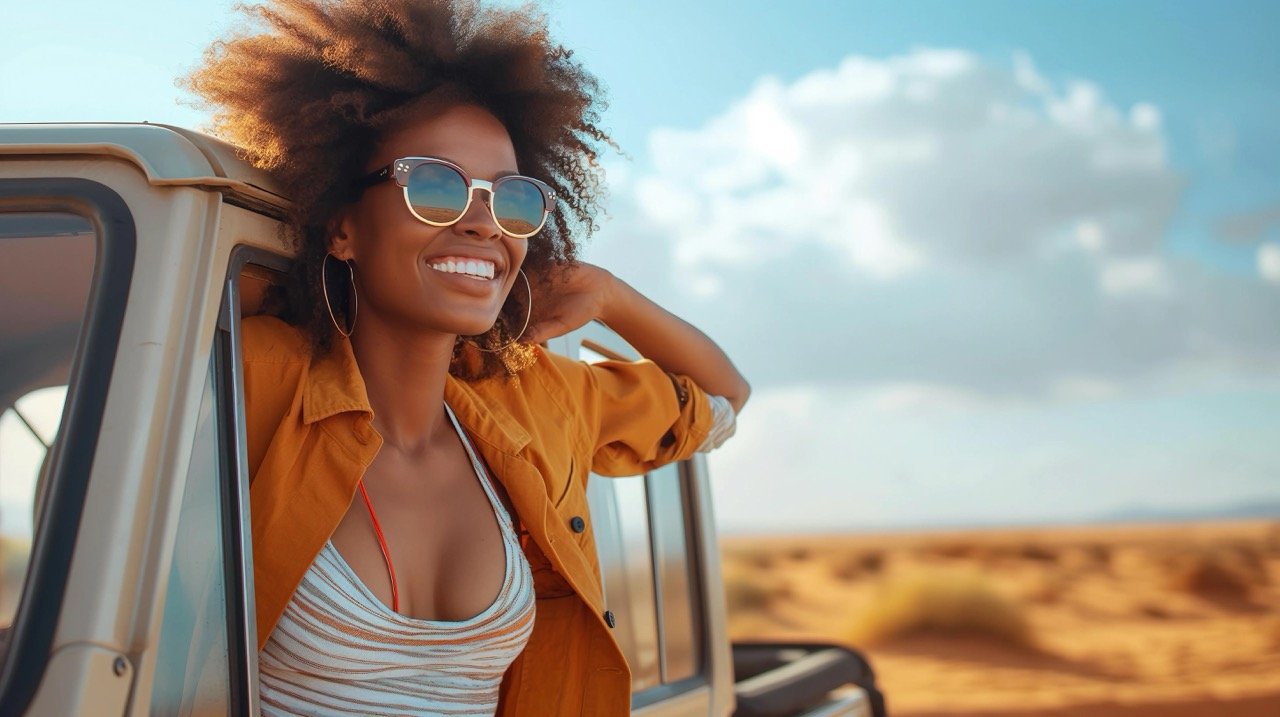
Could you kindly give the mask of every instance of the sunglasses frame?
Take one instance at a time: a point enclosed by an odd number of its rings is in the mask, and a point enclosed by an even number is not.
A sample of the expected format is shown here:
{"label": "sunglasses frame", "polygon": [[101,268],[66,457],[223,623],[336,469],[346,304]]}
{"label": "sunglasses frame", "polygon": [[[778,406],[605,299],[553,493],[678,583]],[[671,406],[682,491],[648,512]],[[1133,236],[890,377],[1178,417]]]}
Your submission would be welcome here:
{"label": "sunglasses frame", "polygon": [[[556,194],[550,186],[538,179],[522,175],[505,175],[493,181],[474,178],[457,164],[438,157],[403,157],[363,177],[357,184],[362,189],[370,187],[388,179],[393,179],[402,189],[404,201],[411,214],[418,220],[431,226],[440,227],[451,226],[461,220],[470,209],[475,190],[480,189],[488,192],[491,200],[487,203],[490,214],[495,224],[505,235],[522,239],[531,237],[545,227],[547,218],[555,208]],[[432,221],[418,214],[410,201],[408,193],[408,178],[412,171],[423,164],[428,163],[443,165],[458,172],[467,185],[467,201],[456,219],[446,222]],[[504,183],[513,180],[522,180],[534,184],[541,192],[543,199],[543,217],[534,231],[521,234],[509,232],[503,226],[494,211],[492,199],[496,190]]]}

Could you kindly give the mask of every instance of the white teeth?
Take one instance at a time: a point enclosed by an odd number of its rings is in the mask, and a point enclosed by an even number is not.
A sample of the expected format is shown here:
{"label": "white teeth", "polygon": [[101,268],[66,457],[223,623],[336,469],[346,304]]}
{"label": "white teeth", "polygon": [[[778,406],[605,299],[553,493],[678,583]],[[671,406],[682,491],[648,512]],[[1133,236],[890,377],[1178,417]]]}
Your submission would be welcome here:
{"label": "white teeth", "polygon": [[446,273],[455,273],[482,279],[492,279],[495,275],[495,265],[491,262],[480,260],[458,260],[451,259],[437,262],[430,264],[432,269]]}

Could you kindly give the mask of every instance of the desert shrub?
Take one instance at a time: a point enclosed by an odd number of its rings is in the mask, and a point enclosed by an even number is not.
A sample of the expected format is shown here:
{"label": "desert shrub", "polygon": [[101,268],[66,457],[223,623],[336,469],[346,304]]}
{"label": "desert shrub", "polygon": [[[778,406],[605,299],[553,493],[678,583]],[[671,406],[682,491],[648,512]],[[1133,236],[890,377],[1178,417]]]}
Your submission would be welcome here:
{"label": "desert shrub", "polygon": [[1280,616],[1273,616],[1267,623],[1265,627],[1265,634],[1268,638],[1271,647],[1280,650]]}
{"label": "desert shrub", "polygon": [[801,562],[809,560],[813,553],[807,548],[792,548],[787,553],[788,560],[796,562]]}
{"label": "desert shrub", "polygon": [[766,575],[749,567],[725,566],[723,573],[723,581],[727,608],[730,614],[767,609],[777,598],[787,595],[787,587],[776,580],[770,581]]}
{"label": "desert shrub", "polygon": [[968,542],[941,542],[931,544],[921,549],[921,555],[952,560],[984,560],[990,557],[992,551],[989,547],[978,546]]}
{"label": "desert shrub", "polygon": [[934,568],[892,576],[885,581],[878,597],[853,620],[848,636],[855,644],[870,645],[913,634],[959,634],[984,636],[1017,645],[1029,645],[1032,641],[1032,632],[1023,607],[1002,594],[981,574],[969,571],[938,569]]}
{"label": "desert shrub", "polygon": [[1165,606],[1158,603],[1149,602],[1139,605],[1138,612],[1145,617],[1153,619],[1164,620],[1173,617],[1173,613]]}
{"label": "desert shrub", "polygon": [[1251,552],[1237,547],[1224,547],[1220,546],[1178,555],[1168,561],[1167,585],[1173,589],[1205,597],[1221,599],[1246,599],[1254,586],[1265,585],[1268,581],[1264,566]]}
{"label": "desert shrub", "polygon": [[760,610],[767,607],[771,597],[769,591],[763,586],[756,582],[740,578],[733,579],[726,578],[724,586],[727,610],[731,613]]}
{"label": "desert shrub", "polygon": [[1069,578],[1061,572],[1047,572],[1036,576],[1026,585],[1020,597],[1029,602],[1039,604],[1055,604],[1061,602],[1068,589]]}
{"label": "desert shrub", "polygon": [[1112,555],[1111,547],[1107,545],[1098,543],[1100,544],[1090,544],[1085,547],[1086,554],[1101,566],[1110,567]]}
{"label": "desert shrub", "polygon": [[1034,544],[1028,544],[1021,547],[1019,553],[1021,558],[1032,561],[1050,563],[1057,563],[1059,559],[1059,552],[1042,545]]}
{"label": "desert shrub", "polygon": [[883,567],[885,563],[885,556],[883,552],[877,551],[872,551],[860,555],[858,559],[861,568],[868,572],[874,573],[880,571]]}
{"label": "desert shrub", "polygon": [[1262,542],[1264,549],[1272,556],[1280,555],[1280,521],[1270,525],[1267,531],[1267,535]]}
{"label": "desert shrub", "polygon": [[866,575],[873,575],[881,571],[885,562],[885,556],[883,552],[874,550],[868,552],[851,555],[842,560],[835,561],[832,565],[832,575],[841,581],[853,580]]}

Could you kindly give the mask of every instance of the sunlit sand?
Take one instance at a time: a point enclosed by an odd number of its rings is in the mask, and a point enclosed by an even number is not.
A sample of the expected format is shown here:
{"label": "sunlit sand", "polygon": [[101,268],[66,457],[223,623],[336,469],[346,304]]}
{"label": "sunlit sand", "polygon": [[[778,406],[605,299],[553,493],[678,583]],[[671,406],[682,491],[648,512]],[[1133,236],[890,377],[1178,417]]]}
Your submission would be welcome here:
{"label": "sunlit sand", "polygon": [[850,642],[863,648],[877,669],[893,715],[1053,715],[1199,717],[1280,715],[1280,521],[1117,526],[939,533],[724,539],[725,577],[733,638],[805,638]]}

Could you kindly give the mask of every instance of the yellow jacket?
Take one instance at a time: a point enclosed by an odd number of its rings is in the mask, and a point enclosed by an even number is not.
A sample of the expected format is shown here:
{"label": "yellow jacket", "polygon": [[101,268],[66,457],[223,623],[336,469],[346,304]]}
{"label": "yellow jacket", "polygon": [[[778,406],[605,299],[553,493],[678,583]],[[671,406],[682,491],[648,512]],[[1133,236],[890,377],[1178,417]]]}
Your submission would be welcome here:
{"label": "yellow jacket", "polygon": [[[713,420],[705,394],[686,377],[675,377],[689,395],[682,409],[670,376],[650,361],[586,364],[538,349],[537,362],[510,382],[499,378],[468,382],[449,377],[444,397],[508,496],[528,537],[522,540],[532,568],[537,599],[535,626],[528,645],[504,676],[498,713],[501,717],[565,715],[603,717],[630,714],[630,671],[606,621],[598,562],[585,493],[589,471],[604,475],[635,475],[691,455],[704,440]],[[364,473],[383,441],[371,425],[373,414],[349,343],[339,337],[331,354],[313,359],[305,335],[274,317],[252,317],[243,322],[247,438],[258,646],[261,650],[306,571],[349,507]],[[570,526],[576,516],[586,520],[586,530],[575,533]]]}

